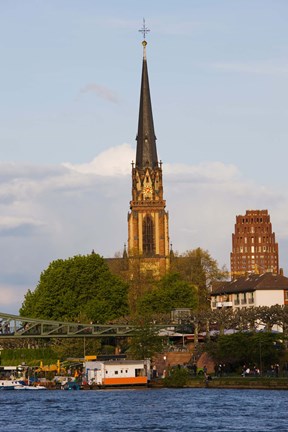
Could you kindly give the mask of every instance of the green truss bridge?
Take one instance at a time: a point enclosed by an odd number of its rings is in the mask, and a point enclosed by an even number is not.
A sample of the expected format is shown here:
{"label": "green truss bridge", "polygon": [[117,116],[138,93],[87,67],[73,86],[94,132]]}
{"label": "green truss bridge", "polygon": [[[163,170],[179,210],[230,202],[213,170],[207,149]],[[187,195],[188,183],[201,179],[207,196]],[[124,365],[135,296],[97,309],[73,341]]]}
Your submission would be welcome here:
{"label": "green truss bridge", "polygon": [[[71,322],[66,322],[46,320],[24,317],[3,313],[0,312],[0,340],[7,339],[38,338],[71,338],[104,337],[131,337],[139,334],[140,327],[131,325],[121,324],[102,325],[98,324],[87,324]],[[175,326],[167,325],[157,325],[153,324],[153,330],[158,332],[159,336],[167,336],[176,332]]]}

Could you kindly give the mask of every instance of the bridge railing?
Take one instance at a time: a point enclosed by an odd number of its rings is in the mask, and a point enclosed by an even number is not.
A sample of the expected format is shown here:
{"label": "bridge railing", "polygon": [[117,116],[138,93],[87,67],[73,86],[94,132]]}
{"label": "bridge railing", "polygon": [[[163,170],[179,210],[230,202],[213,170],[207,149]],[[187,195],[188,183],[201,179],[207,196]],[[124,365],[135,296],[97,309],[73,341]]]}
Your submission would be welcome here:
{"label": "bridge railing", "polygon": [[[104,325],[100,324],[93,324],[55,321],[24,317],[3,313],[0,312],[0,339],[15,338],[52,338],[91,337],[108,337],[135,336],[139,331],[140,327],[126,324],[108,324]],[[153,328],[156,332],[158,328],[160,334],[162,330],[176,330],[169,325],[153,324]]]}

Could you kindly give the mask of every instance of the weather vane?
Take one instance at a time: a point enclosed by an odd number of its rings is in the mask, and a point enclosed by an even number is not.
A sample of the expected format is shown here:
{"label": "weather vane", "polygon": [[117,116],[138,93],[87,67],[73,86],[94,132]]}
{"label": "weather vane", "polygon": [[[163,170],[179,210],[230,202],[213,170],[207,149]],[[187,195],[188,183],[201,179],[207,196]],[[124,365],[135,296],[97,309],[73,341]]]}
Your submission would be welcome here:
{"label": "weather vane", "polygon": [[143,36],[144,41],[146,38],[146,34],[151,31],[150,30],[150,29],[147,28],[145,24],[145,20],[143,17],[143,25],[141,29],[138,31],[140,32],[144,35]]}

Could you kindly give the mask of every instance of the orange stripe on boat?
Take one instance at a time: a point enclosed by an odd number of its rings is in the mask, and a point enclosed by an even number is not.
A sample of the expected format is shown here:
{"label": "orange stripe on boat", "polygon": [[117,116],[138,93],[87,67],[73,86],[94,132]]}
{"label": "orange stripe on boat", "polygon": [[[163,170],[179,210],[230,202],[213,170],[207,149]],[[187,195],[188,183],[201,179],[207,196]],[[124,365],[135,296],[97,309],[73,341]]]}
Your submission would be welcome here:
{"label": "orange stripe on boat", "polygon": [[147,384],[147,377],[128,377],[126,378],[106,378],[103,380],[103,384],[106,385],[130,385],[143,384]]}

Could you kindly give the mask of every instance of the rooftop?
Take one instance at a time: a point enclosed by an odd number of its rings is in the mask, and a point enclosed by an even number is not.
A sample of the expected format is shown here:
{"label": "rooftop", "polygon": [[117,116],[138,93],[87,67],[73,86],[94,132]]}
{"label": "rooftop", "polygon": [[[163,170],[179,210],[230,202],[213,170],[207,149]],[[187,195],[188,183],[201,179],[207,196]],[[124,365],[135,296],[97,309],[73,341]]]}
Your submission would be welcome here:
{"label": "rooftop", "polygon": [[231,281],[222,282],[218,282],[213,285],[211,295],[236,293],[241,292],[251,292],[257,290],[279,290],[288,289],[288,278],[282,275],[269,273],[262,274],[252,274],[246,277],[240,277]]}

